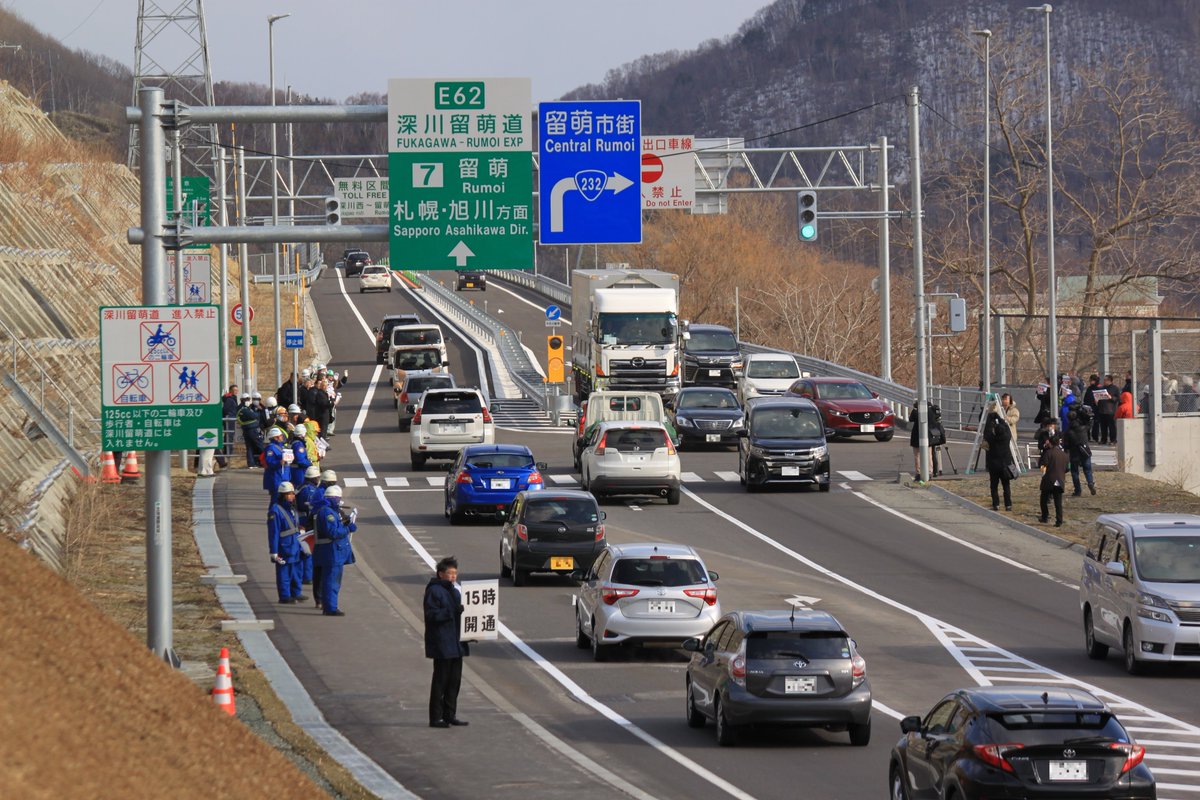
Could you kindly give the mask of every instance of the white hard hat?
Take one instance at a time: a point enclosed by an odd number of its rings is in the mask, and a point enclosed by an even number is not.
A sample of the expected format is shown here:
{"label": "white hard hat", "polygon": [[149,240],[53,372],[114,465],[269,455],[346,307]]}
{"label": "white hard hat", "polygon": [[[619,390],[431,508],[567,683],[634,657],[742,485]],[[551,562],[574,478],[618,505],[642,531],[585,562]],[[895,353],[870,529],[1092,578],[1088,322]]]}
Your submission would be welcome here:
{"label": "white hard hat", "polygon": [[312,373],[309,368],[304,368],[301,373],[301,376],[306,379],[310,377]]}
{"label": "white hard hat", "polygon": [[343,491],[341,487],[336,485],[328,488],[325,493],[325,498],[342,498],[343,494]]}
{"label": "white hard hat", "polygon": [[277,494],[282,494],[296,491],[293,485],[290,481],[284,481],[278,485]]}
{"label": "white hard hat", "polygon": [[307,435],[307,428],[302,422],[294,426],[293,435],[299,438],[305,438]]}
{"label": "white hard hat", "polygon": [[281,437],[285,436],[284,430],[278,427],[272,427],[268,433],[268,438],[273,439],[277,437]]}
{"label": "white hard hat", "polygon": [[287,407],[287,413],[292,414],[297,414],[301,413],[301,409],[298,405],[293,403]]}
{"label": "white hard hat", "polygon": [[261,399],[262,397],[261,393],[257,391],[253,393],[252,398],[255,399]]}
{"label": "white hard hat", "polygon": [[273,396],[271,396],[266,399],[265,404],[267,408],[275,408],[278,404],[276,398]]}
{"label": "white hard hat", "polygon": [[338,479],[336,472],[330,468],[321,473],[321,479],[323,482],[336,483]]}
{"label": "white hard hat", "polygon": [[315,465],[310,465],[306,470],[304,474],[305,479],[319,478],[321,472],[319,467]]}
{"label": "white hard hat", "polygon": [[241,396],[242,401],[243,400],[248,400],[252,399],[251,394],[247,393],[243,393]]}

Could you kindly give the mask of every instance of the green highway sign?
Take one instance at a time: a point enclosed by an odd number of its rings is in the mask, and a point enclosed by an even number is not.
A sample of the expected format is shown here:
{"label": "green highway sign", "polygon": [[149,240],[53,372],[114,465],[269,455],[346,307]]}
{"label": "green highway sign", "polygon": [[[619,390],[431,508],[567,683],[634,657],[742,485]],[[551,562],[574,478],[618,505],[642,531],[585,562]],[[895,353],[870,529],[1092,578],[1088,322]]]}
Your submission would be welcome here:
{"label": "green highway sign", "polygon": [[[243,335],[237,335],[235,338],[235,346],[239,347],[243,346],[244,340]],[[258,339],[257,335],[251,335],[251,340],[250,342],[251,346],[258,346]]]}
{"label": "green highway sign", "polygon": [[[193,228],[210,225],[210,179],[206,176],[183,176],[181,180],[182,188],[181,200],[182,216],[185,222]],[[174,218],[174,177],[169,175],[166,179],[166,201],[169,221]],[[186,249],[198,249],[209,248],[207,243],[192,243]]]}
{"label": "green highway sign", "polygon": [[219,306],[209,304],[180,306],[100,307],[102,449],[109,451],[206,449],[220,446],[223,427],[220,394],[220,345],[222,333]]}
{"label": "green highway sign", "polygon": [[531,83],[528,77],[478,80],[422,79],[391,79],[388,84],[389,214],[390,266],[396,270],[449,270],[467,268],[533,269]]}

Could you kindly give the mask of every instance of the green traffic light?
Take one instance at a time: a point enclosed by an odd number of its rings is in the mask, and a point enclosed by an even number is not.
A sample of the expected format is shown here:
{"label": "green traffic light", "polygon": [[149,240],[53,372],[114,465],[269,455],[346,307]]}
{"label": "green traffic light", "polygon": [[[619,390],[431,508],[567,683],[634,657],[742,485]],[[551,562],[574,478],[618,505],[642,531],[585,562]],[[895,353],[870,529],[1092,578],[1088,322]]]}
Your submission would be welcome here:
{"label": "green traffic light", "polygon": [[803,240],[808,241],[816,240],[816,227],[812,224],[803,224],[800,229],[800,235]]}

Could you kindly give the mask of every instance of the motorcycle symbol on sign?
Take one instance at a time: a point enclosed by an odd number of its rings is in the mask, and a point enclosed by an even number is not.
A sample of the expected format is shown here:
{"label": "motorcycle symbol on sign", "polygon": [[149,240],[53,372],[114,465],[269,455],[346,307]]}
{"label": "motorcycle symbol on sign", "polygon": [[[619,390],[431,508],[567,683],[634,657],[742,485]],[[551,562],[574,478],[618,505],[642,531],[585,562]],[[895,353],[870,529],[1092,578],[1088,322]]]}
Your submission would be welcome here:
{"label": "motorcycle symbol on sign", "polygon": [[147,362],[179,361],[180,357],[179,337],[180,331],[180,322],[142,322],[139,327],[142,335],[141,360]]}

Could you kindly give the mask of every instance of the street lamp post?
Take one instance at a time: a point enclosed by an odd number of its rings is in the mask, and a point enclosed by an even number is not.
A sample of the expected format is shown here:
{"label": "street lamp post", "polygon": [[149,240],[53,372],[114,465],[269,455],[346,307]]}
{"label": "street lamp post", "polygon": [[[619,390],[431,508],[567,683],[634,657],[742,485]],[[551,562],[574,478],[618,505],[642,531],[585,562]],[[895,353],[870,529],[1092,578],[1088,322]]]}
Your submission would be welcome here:
{"label": "street lamp post", "polygon": [[[279,244],[274,244],[273,249],[273,296],[274,306],[273,310],[276,378],[274,386],[282,385],[281,320],[280,271],[280,257]],[[279,226],[279,197],[277,155],[277,124],[271,122],[271,169],[272,199],[272,224]],[[276,106],[273,46],[273,24],[291,14],[268,15],[269,43],[269,74],[271,107]]]}
{"label": "street lamp post", "polygon": [[984,92],[984,206],[984,256],[983,279],[983,340],[980,364],[982,390],[985,396],[990,392],[992,379],[991,358],[991,334],[990,243],[991,234],[990,217],[990,38],[992,34],[989,29],[971,31],[974,35],[982,37],[984,44],[985,79]]}
{"label": "street lamp post", "polygon": [[1044,28],[1046,71],[1046,133],[1047,217],[1048,303],[1047,334],[1047,365],[1050,381],[1054,385],[1056,393],[1055,397],[1059,397],[1057,354],[1056,315],[1056,298],[1057,292],[1055,272],[1054,247],[1053,159],[1052,142],[1051,97],[1052,80],[1050,50],[1050,16],[1052,9],[1050,3],[1035,7],[1029,7],[1025,10],[1035,11],[1044,14]]}

